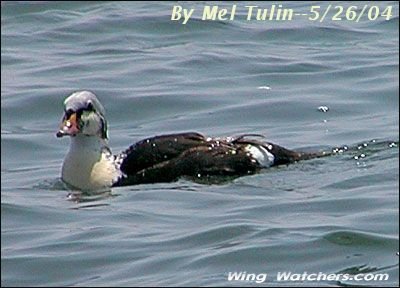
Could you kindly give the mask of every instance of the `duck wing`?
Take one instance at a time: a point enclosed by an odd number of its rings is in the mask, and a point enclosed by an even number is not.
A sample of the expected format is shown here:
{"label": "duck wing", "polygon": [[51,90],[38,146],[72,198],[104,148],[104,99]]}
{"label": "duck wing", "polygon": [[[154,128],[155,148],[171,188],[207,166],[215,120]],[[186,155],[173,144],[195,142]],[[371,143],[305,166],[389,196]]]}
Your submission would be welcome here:
{"label": "duck wing", "polygon": [[[127,174],[127,177],[121,178],[115,186],[138,184],[144,183],[167,182],[175,181],[182,176],[190,176],[198,178],[214,176],[239,176],[254,173],[263,167],[254,159],[250,157],[244,145],[238,144],[234,145],[226,141],[214,140],[215,139],[204,142],[200,142],[196,145],[185,150],[183,146],[179,146],[173,153],[169,154],[169,159],[157,163],[140,170],[135,169],[133,173]],[[171,156],[180,149],[184,149],[181,153],[175,157]]]}
{"label": "duck wing", "polygon": [[131,185],[144,183],[167,182],[175,181],[182,176],[188,176],[200,178],[214,176],[241,176],[254,173],[263,168],[319,157],[327,155],[315,153],[306,153],[290,150],[275,144],[246,137],[260,135],[244,135],[233,138],[206,138],[197,132],[163,135],[145,139],[133,145],[120,155],[122,160],[120,168],[123,175],[114,186]]}
{"label": "duck wing", "polygon": [[117,157],[121,159],[120,171],[127,175],[132,175],[138,172],[179,156],[185,151],[194,147],[205,145],[206,141],[205,137],[198,133],[191,132],[187,133],[171,134],[152,137],[140,141],[131,146]]}

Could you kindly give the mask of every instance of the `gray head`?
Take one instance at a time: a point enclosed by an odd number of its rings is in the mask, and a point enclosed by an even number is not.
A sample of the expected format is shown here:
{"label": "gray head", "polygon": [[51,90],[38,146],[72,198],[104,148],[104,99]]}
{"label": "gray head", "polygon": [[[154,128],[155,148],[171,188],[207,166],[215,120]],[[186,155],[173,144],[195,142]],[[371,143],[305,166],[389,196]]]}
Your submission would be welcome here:
{"label": "gray head", "polygon": [[57,137],[70,136],[74,136],[81,134],[88,136],[97,136],[107,140],[107,126],[104,107],[100,103],[95,94],[89,91],[77,91],[70,95],[64,102],[64,111],[65,113],[61,122],[59,130],[56,135]]}

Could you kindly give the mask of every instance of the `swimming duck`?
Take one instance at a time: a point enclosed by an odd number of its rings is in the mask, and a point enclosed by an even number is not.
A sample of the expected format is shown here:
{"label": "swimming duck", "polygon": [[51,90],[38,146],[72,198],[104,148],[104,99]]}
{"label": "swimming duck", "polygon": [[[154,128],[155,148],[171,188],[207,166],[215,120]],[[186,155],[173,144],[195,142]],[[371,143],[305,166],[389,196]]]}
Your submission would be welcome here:
{"label": "swimming duck", "polygon": [[105,110],[94,93],[89,91],[78,91],[71,94],[64,102],[64,114],[56,137],[70,136],[71,141],[69,150],[63,162],[61,177],[64,182],[73,187],[85,191],[107,189],[112,187],[137,184],[175,181],[183,176],[194,177],[233,176],[241,176],[255,173],[264,168],[322,156],[321,154],[307,153],[292,151],[272,143],[254,139],[254,134],[242,135],[235,137],[215,138],[207,137],[195,132],[161,135],[142,140],[132,145],[124,151],[117,155],[113,155],[108,144],[107,121],[105,117]]}

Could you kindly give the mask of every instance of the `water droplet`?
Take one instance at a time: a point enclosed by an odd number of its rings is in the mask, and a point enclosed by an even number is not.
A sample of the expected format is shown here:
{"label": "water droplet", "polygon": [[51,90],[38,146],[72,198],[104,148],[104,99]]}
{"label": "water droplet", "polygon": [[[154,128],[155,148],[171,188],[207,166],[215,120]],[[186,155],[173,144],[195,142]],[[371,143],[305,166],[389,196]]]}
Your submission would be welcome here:
{"label": "water droplet", "polygon": [[325,106],[319,106],[318,109],[319,111],[325,113],[329,111],[329,107]]}

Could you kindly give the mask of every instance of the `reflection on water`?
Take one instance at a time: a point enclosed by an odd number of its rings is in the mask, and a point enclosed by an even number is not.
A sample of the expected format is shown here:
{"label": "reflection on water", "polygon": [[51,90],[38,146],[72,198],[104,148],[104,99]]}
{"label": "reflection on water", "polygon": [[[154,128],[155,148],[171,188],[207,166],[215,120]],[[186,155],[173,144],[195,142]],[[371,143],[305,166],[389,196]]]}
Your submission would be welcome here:
{"label": "reflection on water", "polygon": [[[112,194],[110,189],[109,191],[105,191],[89,192],[75,191],[68,193],[67,198],[70,201],[77,203],[85,203],[103,200],[108,198],[111,197],[115,197],[118,195],[116,194]],[[98,204],[79,206],[79,208],[88,208],[107,205],[109,204],[99,203]]]}

